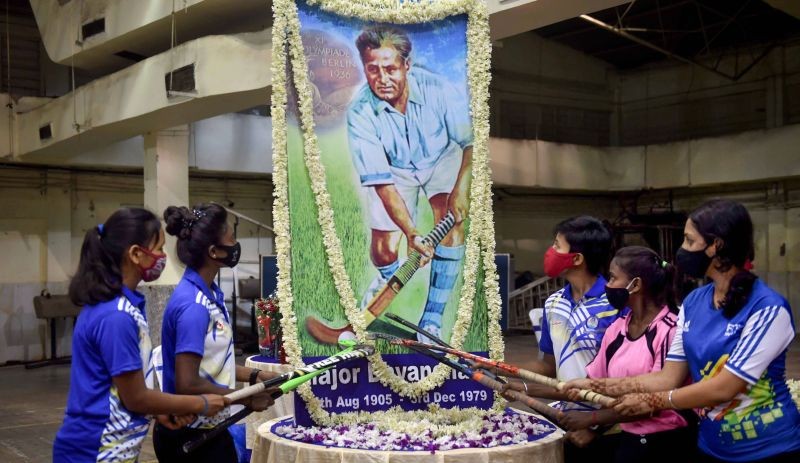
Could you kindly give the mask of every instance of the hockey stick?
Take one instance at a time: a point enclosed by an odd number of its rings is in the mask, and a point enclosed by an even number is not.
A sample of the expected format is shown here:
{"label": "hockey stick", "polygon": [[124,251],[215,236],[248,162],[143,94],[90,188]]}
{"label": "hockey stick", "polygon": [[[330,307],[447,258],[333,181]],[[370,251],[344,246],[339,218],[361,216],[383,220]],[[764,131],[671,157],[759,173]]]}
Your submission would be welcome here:
{"label": "hockey stick", "polygon": [[[387,308],[420,267],[422,256],[416,251],[412,251],[401,267],[392,275],[388,281],[371,300],[363,313],[367,325],[373,323]],[[310,335],[320,342],[327,344],[336,344],[343,332],[353,332],[352,324],[339,328],[333,328],[310,314],[305,320],[306,328]],[[452,213],[448,212],[422,240],[423,244],[434,247],[438,245],[455,225],[455,219]]]}
{"label": "hockey stick", "polygon": [[395,314],[390,313],[386,315],[389,319],[398,323],[426,337],[431,340],[435,343],[441,346],[448,348],[452,348],[452,346],[448,344],[441,339],[437,337],[431,333]]}
{"label": "hockey stick", "polygon": [[[448,348],[452,348],[450,345],[426,330],[394,314],[389,313],[386,317],[402,325],[444,347]],[[389,333],[382,333],[374,331],[368,334],[375,338],[381,338],[390,342],[400,339],[409,339],[404,337],[394,336]],[[473,360],[464,358],[460,358],[459,361],[474,369],[482,367]],[[505,380],[496,376],[493,372],[485,371],[485,374],[491,378],[501,383],[506,384]]]}
{"label": "hockey stick", "polygon": [[324,368],[334,366],[344,362],[360,358],[365,358],[375,353],[375,347],[368,345],[356,345],[354,344],[346,349],[330,357],[311,364],[280,375],[272,379],[243,388],[226,395],[232,402],[257,394],[272,386],[278,385],[295,378],[300,377]]}
{"label": "hockey stick", "polygon": [[[387,314],[387,317],[429,338],[439,346],[423,343],[417,343],[429,349],[443,351],[457,356],[462,359],[471,361],[483,367],[490,367],[503,372],[510,376],[518,377],[562,391],[565,383],[557,380],[504,362],[491,360],[468,352],[457,350],[443,341],[416,325],[394,314]],[[611,407],[615,399],[589,390],[579,390],[580,400],[597,403],[606,408]],[[389,342],[398,345],[404,345],[414,341],[397,337]]]}
{"label": "hockey stick", "polygon": [[509,389],[506,391],[503,384],[487,376],[485,372],[479,369],[473,369],[448,358],[443,354],[414,345],[408,345],[407,347],[421,354],[431,357],[461,373],[475,381],[499,393],[502,393],[509,397],[526,405],[549,419],[557,426],[558,421],[562,412],[521,392],[516,391]]}
{"label": "hockey stick", "polygon": [[[551,387],[559,391],[563,390],[564,382],[560,382],[556,379],[545,376],[504,362],[492,360],[467,352],[461,351],[451,348],[429,344],[401,338],[396,338],[388,342],[394,344],[408,347],[411,346],[419,347],[451,354],[461,358],[474,361],[478,365],[484,368],[494,368],[502,374],[504,373],[510,376],[514,376],[540,384]],[[604,407],[609,408],[616,401],[614,399],[589,390],[579,390],[579,396],[582,401],[587,401],[597,403]]]}
{"label": "hockey stick", "polygon": [[[345,362],[359,358],[363,358],[372,355],[375,351],[374,347],[367,345],[358,346],[352,345],[345,350],[325,359],[283,374],[275,378],[233,392],[225,396],[232,402],[261,392],[272,386],[278,386],[279,390],[273,393],[271,397],[276,399],[326,371]],[[183,451],[188,454],[215,437],[232,425],[249,415],[253,410],[248,408],[244,408],[228,418],[195,440],[184,444]]]}
{"label": "hockey stick", "polygon": [[[209,441],[228,429],[232,425],[240,421],[254,411],[249,408],[245,408],[232,415],[196,439],[192,441],[185,443],[182,448],[184,454],[189,454]],[[283,395],[294,390],[302,384],[325,372],[326,371],[333,368],[333,366],[329,366],[288,380],[278,386],[279,390],[271,394],[272,399],[277,399]]]}

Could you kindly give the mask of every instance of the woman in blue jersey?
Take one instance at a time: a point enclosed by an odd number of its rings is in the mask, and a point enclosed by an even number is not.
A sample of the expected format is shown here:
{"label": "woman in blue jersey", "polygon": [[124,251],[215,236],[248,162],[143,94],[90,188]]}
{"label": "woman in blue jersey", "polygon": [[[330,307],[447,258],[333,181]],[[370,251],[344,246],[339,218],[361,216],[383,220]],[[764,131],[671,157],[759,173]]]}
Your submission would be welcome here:
{"label": "woman in blue jersey", "polygon": [[118,209],[105,223],[88,230],[83,242],[78,269],[70,284],[69,293],[74,304],[83,306],[73,334],[70,388],[64,421],[54,441],[53,462],[137,462],[142,442],[147,434],[152,414],[165,427],[176,428],[192,421],[195,415],[213,415],[224,407],[224,399],[217,393],[191,396],[165,394],[152,389],[151,346],[145,312],[145,298],[136,289],[140,281],[151,281],[157,279],[164,267],[166,257],[163,253],[164,233],[156,216],[143,208]]}
{"label": "woman in blue jersey", "polygon": [[[273,378],[273,374],[236,365],[234,359],[233,332],[221,289],[213,282],[222,267],[234,267],[238,262],[241,250],[233,235],[233,229],[227,222],[227,211],[220,206],[200,204],[191,209],[171,206],[164,213],[167,233],[177,237],[177,255],[186,266],[185,273],[168,302],[162,325],[163,388],[165,392],[188,394],[214,393],[225,394],[234,389],[237,381],[253,383]],[[222,433],[204,445],[202,450],[186,457],[181,450],[184,443],[194,439],[229,416],[231,412],[226,408],[216,415],[208,417],[200,417],[186,428],[175,430],[162,426],[156,426],[154,434],[154,447],[160,462],[225,463],[238,461],[235,447],[230,433]],[[239,403],[257,411],[264,410],[274,402],[270,396],[275,390],[269,390],[261,394],[244,399]]]}
{"label": "woman in blue jersey", "polygon": [[[674,339],[662,371],[631,378],[572,381],[570,387],[589,387],[599,392],[620,397],[614,409],[624,415],[647,414],[666,409],[702,409],[698,442],[700,462],[800,462],[800,414],[790,395],[785,379],[786,350],[795,335],[791,310],[786,300],[744,268],[746,260],[753,257],[753,228],[749,214],[742,205],[731,201],[718,200],[706,203],[691,213],[684,230],[685,239],[677,257],[678,267],[686,274],[697,278],[708,277],[712,282],[692,292],[685,298]],[[693,384],[683,387],[687,374],[692,376]]]}

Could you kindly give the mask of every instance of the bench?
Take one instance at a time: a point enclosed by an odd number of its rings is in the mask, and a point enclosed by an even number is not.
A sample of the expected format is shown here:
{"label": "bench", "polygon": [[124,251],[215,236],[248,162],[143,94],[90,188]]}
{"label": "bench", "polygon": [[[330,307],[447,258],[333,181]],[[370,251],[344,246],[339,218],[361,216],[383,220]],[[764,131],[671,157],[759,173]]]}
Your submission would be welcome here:
{"label": "bench", "polygon": [[36,315],[38,319],[44,319],[49,327],[50,335],[50,358],[44,360],[26,364],[26,369],[38,368],[51,365],[70,363],[71,357],[58,358],[56,348],[56,320],[60,318],[73,318],[73,325],[80,312],[81,307],[74,305],[67,295],[58,295],[52,296],[48,294],[34,297],[33,302]]}

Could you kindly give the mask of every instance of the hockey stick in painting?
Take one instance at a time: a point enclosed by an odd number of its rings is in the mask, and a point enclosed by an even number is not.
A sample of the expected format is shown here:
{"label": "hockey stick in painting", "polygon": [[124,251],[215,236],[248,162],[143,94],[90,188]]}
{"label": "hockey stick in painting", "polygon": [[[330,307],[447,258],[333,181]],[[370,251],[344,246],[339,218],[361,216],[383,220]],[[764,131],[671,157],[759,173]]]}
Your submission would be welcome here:
{"label": "hockey stick in painting", "polygon": [[[420,267],[422,256],[416,251],[412,251],[405,262],[390,278],[369,303],[363,313],[367,325],[372,324],[387,308]],[[305,323],[308,333],[318,341],[327,344],[336,344],[344,332],[354,332],[351,324],[338,328],[332,327],[312,315],[305,318]],[[424,244],[433,247],[437,246],[455,225],[455,218],[449,211],[422,240]]]}

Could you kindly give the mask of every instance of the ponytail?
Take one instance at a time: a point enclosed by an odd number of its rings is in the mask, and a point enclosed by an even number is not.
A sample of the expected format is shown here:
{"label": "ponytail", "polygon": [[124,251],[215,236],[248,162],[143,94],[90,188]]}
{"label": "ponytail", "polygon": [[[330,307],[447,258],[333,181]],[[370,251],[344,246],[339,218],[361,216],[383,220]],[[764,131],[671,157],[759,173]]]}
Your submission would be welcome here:
{"label": "ponytail", "polygon": [[124,255],[132,245],[147,246],[157,239],[161,226],[157,218],[152,212],[139,208],[122,208],[111,215],[106,222],[88,230],[82,244],[78,268],[69,285],[69,297],[76,306],[91,305],[110,300],[118,296],[121,292],[123,282],[121,269]]}
{"label": "ponytail", "polygon": [[729,284],[729,288],[723,300],[720,305],[723,310],[724,316],[729,319],[735,316],[738,312],[747,302],[750,296],[753,287],[758,277],[754,274],[746,270],[742,270],[733,276]]}
{"label": "ponytail", "polygon": [[654,250],[641,246],[629,246],[620,249],[614,257],[614,261],[626,275],[632,278],[639,277],[642,281],[645,294],[652,299],[654,303],[660,307],[667,306],[672,313],[678,314],[678,308],[675,284],[676,280],[676,268],[661,258]]}
{"label": "ponytail", "polygon": [[673,314],[678,314],[679,309],[676,284],[677,284],[677,267],[665,261],[662,261],[662,265],[664,272],[665,283],[664,286],[664,302]]}

